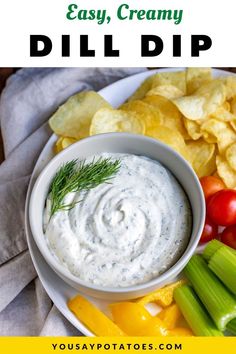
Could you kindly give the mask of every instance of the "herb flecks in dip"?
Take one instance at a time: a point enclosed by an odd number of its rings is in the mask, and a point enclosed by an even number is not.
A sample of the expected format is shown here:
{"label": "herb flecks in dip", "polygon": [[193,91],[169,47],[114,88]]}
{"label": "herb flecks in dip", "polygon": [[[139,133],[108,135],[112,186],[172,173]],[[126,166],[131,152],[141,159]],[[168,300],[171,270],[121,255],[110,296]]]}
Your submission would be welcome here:
{"label": "herb flecks in dip", "polygon": [[89,191],[77,193],[69,193],[66,197],[65,203],[74,205],[73,209],[59,211],[50,218],[50,199],[48,198],[45,213],[45,234],[51,251],[74,275],[87,282],[102,286],[123,287],[144,283],[169,269],[182,255],[189,241],[191,230],[191,211],[189,202],[185,193],[173,175],[161,164],[145,157],[128,154],[104,153],[94,157],[96,159],[102,157],[121,161],[120,168],[110,184],[104,183]]}

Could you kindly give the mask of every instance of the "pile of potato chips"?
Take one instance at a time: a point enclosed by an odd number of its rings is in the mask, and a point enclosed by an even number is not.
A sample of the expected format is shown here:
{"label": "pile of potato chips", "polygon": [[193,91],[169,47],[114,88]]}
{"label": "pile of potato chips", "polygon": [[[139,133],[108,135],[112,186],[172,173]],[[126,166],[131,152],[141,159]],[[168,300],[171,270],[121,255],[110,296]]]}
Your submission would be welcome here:
{"label": "pile of potato chips", "polygon": [[117,109],[113,109],[100,95],[93,91],[83,92],[71,97],[66,103],[59,108],[49,121],[50,127],[59,137],[55,147],[56,152],[60,151],[81,138],[96,134],[111,132],[127,132],[146,135],[159,140],[169,145],[189,161],[199,177],[215,174],[220,176],[228,188],[236,188],[236,76],[224,76],[213,79],[211,69],[207,68],[189,68],[185,71],[169,72],[161,72],[148,77],[129,99]]}

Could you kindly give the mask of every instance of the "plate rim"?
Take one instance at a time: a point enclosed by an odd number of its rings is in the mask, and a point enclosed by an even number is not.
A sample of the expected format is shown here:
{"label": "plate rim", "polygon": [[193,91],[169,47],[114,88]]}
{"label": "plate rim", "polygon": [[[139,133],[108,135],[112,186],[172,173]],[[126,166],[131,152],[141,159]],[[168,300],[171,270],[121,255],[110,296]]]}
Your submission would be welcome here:
{"label": "plate rim", "polygon": [[[31,175],[30,180],[27,191],[25,202],[25,216],[24,221],[26,238],[28,247],[33,264],[36,270],[38,276],[47,294],[50,298],[55,306],[58,310],[74,327],[80,331],[82,335],[89,336],[94,336],[94,334],[79,320],[72,314],[70,313],[69,309],[66,310],[59,305],[57,300],[51,290],[48,286],[41,271],[39,264],[36,259],[32,244],[36,247],[41,256],[43,261],[47,264],[45,260],[41,254],[33,238],[30,227],[28,213],[30,196],[35,180],[42,169],[44,168],[43,163],[45,163],[44,159],[48,149],[53,147],[53,145],[57,138],[56,134],[53,133],[48,140],[44,147],[40,153],[38,158],[35,164]],[[172,72],[185,70],[187,68],[181,67],[171,68],[164,68],[154,69],[135,74],[116,81],[100,90],[98,92],[102,97],[106,98],[107,91],[118,85],[122,85],[131,80],[140,79],[144,80],[155,73],[162,72]],[[231,72],[220,69],[216,69],[212,68],[213,76],[220,76],[222,73],[222,76],[232,76],[236,75],[236,74]],[[48,161],[46,164],[51,160],[49,153],[46,158]],[[59,277],[50,266],[51,271],[59,278]],[[60,281],[67,285],[69,287],[61,278]],[[77,294],[79,292],[75,290]]]}

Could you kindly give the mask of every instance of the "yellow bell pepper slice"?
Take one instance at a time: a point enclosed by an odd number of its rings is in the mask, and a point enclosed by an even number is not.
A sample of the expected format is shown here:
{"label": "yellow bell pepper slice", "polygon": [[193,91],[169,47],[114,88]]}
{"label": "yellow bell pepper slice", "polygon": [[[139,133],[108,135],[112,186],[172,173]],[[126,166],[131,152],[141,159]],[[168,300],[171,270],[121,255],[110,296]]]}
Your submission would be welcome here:
{"label": "yellow bell pepper slice", "polygon": [[88,327],[95,335],[100,336],[125,336],[126,334],[114,323],[103,313],[93,305],[93,304],[83,297],[78,295],[68,301],[68,307],[82,323]]}
{"label": "yellow bell pepper slice", "polygon": [[164,322],[165,326],[169,329],[173,329],[177,327],[178,322],[182,316],[182,315],[178,307],[175,303],[167,307],[161,311],[158,315],[159,318]]}
{"label": "yellow bell pepper slice", "polygon": [[121,303],[116,303],[109,305],[112,315],[114,322],[126,333],[131,336],[135,336],[148,324],[152,317],[148,311],[142,306],[136,303],[132,302],[119,302]]}
{"label": "yellow bell pepper slice", "polygon": [[178,328],[173,329],[169,331],[169,336],[194,336],[193,331],[192,333],[191,329],[182,327],[178,327]]}
{"label": "yellow bell pepper slice", "polygon": [[165,326],[165,325],[162,320],[161,320],[157,317],[152,317],[148,322],[146,326],[145,326],[136,333],[136,336],[150,336],[148,337],[155,336],[169,336],[169,332]]}
{"label": "yellow bell pepper slice", "polygon": [[163,307],[166,307],[170,305],[173,301],[173,293],[176,288],[186,283],[186,281],[184,280],[180,280],[178,281],[173,283],[162,288],[156,290],[145,296],[141,298],[136,300],[136,304],[137,303],[143,306],[151,302],[155,302],[159,305]]}

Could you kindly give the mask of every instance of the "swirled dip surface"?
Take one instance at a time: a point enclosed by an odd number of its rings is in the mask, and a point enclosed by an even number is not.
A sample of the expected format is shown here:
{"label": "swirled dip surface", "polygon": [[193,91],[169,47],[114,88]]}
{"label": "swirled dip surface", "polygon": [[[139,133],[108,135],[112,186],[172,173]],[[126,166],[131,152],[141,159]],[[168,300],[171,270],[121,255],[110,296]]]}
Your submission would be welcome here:
{"label": "swirled dip surface", "polygon": [[50,202],[48,198],[45,213],[45,234],[51,251],[74,275],[87,282],[103,286],[122,287],[143,283],[162,273],[172,266],[180,258],[188,243],[191,230],[191,212],[189,202],[184,191],[172,174],[161,164],[145,157],[128,154],[103,153],[98,156],[121,159],[121,168],[110,184],[102,184],[86,193],[70,193],[66,198],[66,202],[79,201],[74,208],[69,211],[59,211],[49,220]]}

